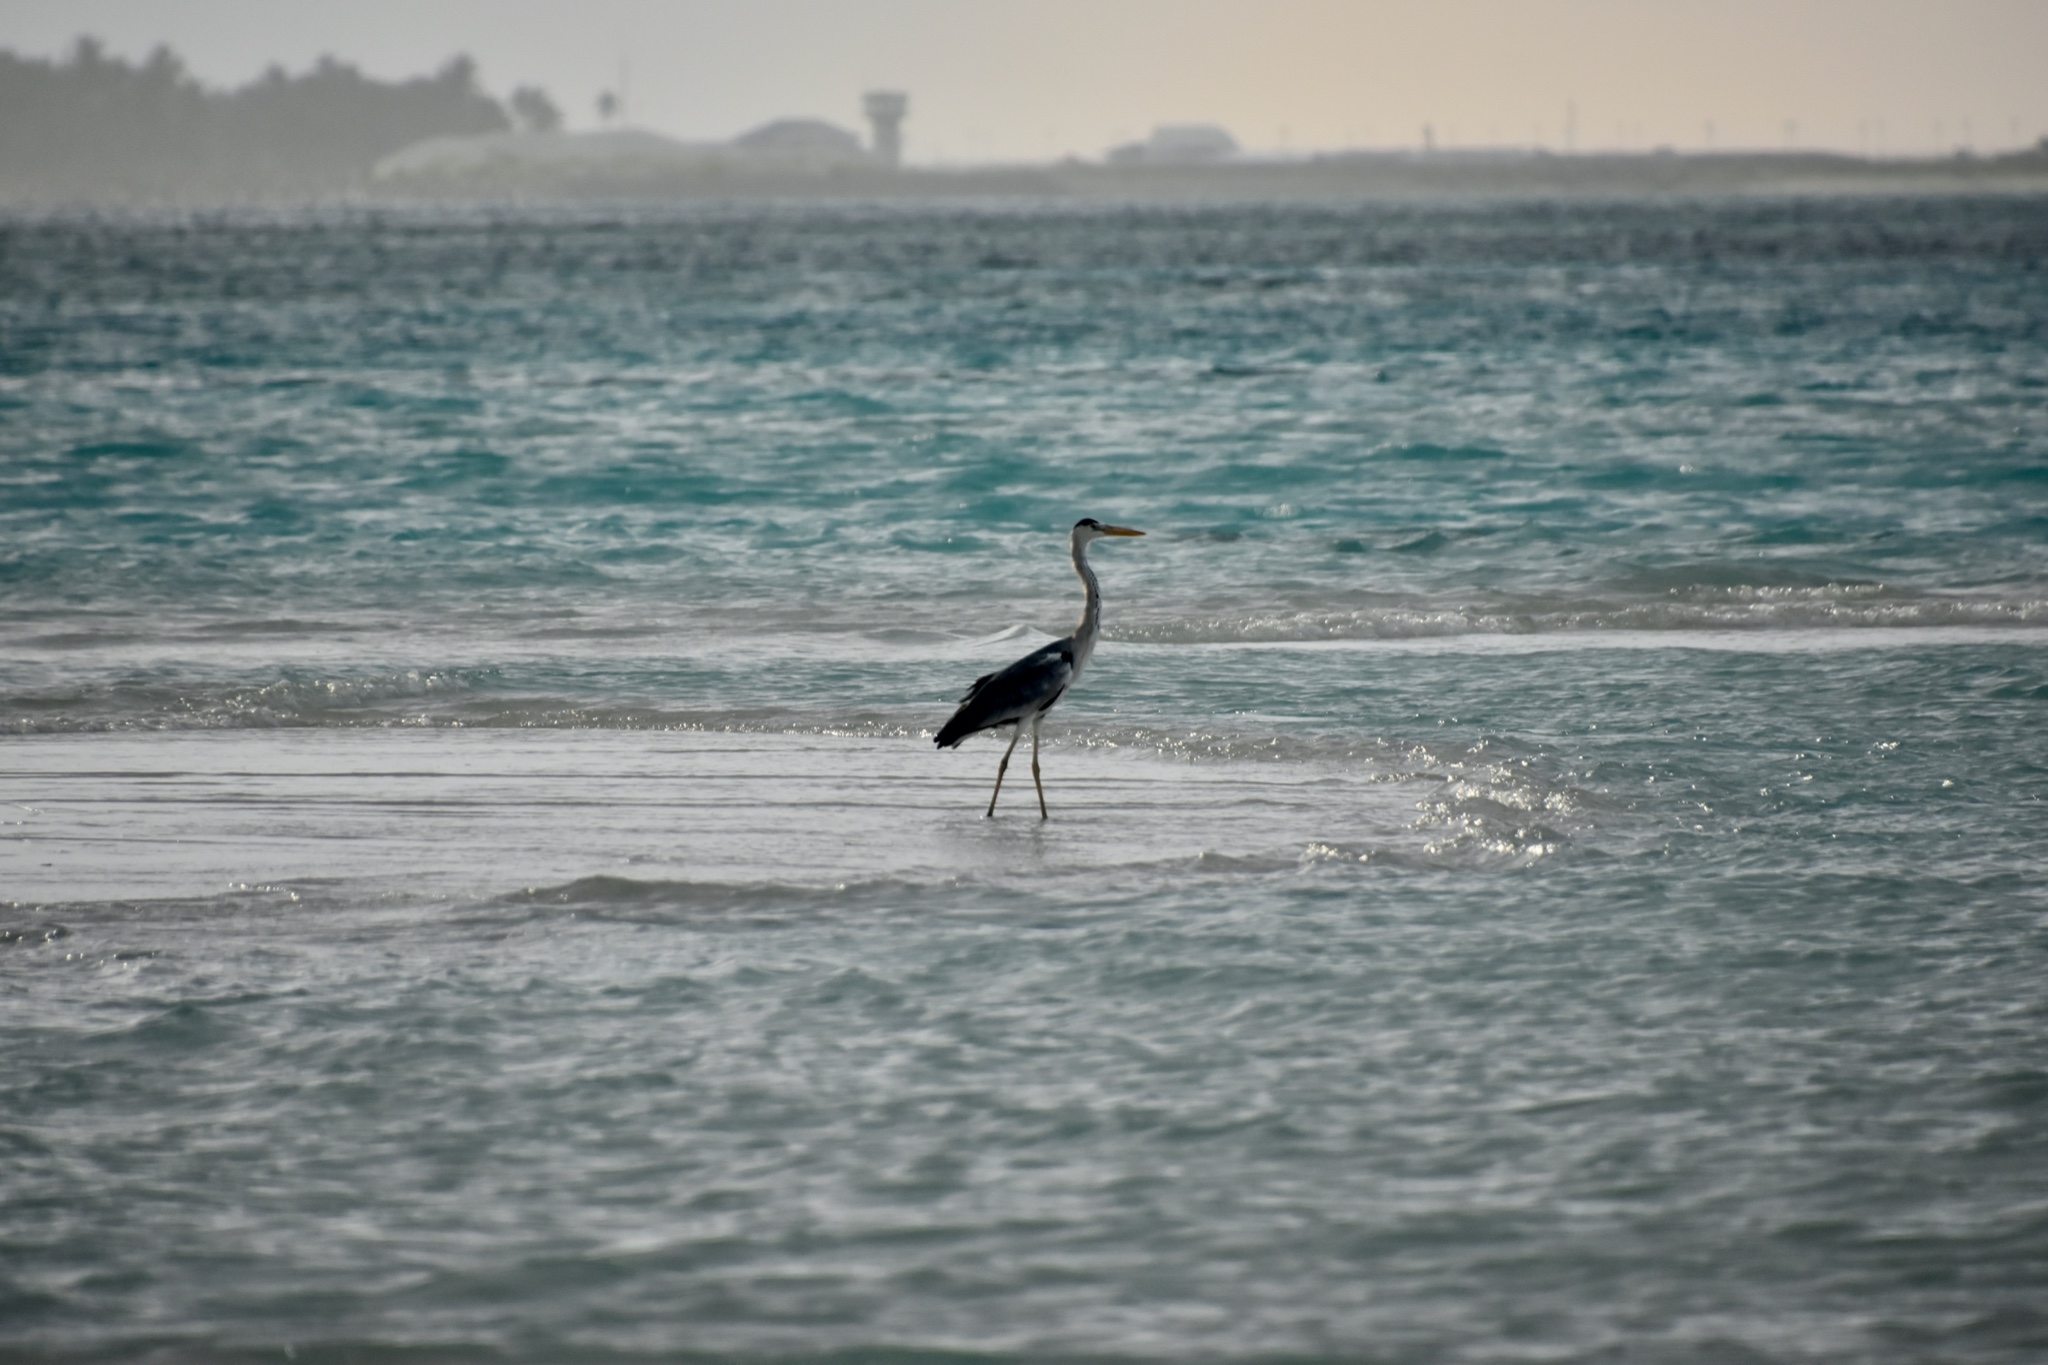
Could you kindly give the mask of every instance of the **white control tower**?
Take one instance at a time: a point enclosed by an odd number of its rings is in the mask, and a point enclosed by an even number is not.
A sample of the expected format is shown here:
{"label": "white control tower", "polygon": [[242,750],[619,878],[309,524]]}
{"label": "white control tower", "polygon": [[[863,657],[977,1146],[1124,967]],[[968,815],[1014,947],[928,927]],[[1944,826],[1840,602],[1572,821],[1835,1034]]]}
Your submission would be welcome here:
{"label": "white control tower", "polygon": [[893,169],[901,163],[901,124],[907,112],[907,94],[897,91],[870,91],[864,97],[864,111],[872,126],[872,154],[876,161]]}

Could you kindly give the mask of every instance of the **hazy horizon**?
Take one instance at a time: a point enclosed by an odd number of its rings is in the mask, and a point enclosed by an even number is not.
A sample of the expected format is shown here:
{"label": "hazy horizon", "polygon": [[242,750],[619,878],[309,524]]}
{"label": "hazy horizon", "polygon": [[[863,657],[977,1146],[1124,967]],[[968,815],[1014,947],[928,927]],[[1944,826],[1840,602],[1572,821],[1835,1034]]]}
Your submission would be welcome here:
{"label": "hazy horizon", "polygon": [[345,10],[285,8],[230,0],[144,5],[133,0],[15,0],[0,17],[0,44],[26,56],[61,57],[81,34],[101,38],[112,54],[136,61],[163,42],[210,86],[244,85],[273,63],[297,73],[328,54],[384,79],[423,75],[458,52],[472,55],[493,94],[536,83],[552,93],[574,128],[598,127],[597,96],[623,90],[627,123],[684,138],[724,138],[776,116],[815,116],[858,129],[860,92],[885,85],[911,93],[905,159],[925,164],[1093,157],[1164,122],[1223,124],[1253,153],[1421,145],[1426,126],[1438,147],[1515,145],[1592,150],[1810,148],[1892,156],[2007,150],[2048,135],[2048,85],[2038,74],[2048,43],[2048,6],[1999,0],[1936,7],[1892,0],[1863,3],[1625,5],[1607,0],[1554,0],[1511,7],[1465,0],[1425,8],[1306,0],[1256,8],[1233,0],[1124,0],[1103,10],[1064,0],[947,5],[936,0],[776,0],[748,5],[601,0],[574,9],[527,0],[366,0]]}

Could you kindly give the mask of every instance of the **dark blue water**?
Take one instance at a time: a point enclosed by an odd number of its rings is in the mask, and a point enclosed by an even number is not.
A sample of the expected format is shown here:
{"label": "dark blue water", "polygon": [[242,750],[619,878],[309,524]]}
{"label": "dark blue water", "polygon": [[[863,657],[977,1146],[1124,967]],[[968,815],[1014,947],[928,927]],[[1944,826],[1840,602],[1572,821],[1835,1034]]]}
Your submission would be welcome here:
{"label": "dark blue water", "polygon": [[[2030,1361],[2048,1341],[2048,204],[2015,198],[1318,208],[823,209],[0,221],[0,1353],[38,1357],[888,1358]],[[1098,547],[1107,635],[1088,676],[1047,722],[1047,823],[1026,794],[981,821],[998,742],[937,756],[928,741],[967,679],[1069,628],[1079,603],[1063,536],[1080,515],[1148,530]]]}

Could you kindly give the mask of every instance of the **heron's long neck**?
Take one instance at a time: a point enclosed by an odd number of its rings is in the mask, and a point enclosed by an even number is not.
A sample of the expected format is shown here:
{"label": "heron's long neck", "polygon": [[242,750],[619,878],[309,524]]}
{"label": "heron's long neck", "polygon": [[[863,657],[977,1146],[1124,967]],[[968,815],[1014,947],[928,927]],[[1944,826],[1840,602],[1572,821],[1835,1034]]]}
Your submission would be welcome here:
{"label": "heron's long neck", "polygon": [[1086,596],[1082,618],[1074,633],[1077,655],[1076,664],[1083,663],[1092,651],[1100,626],[1102,600],[1098,580],[1087,559],[1086,543],[1077,540],[1073,545],[1072,556],[1075,569],[1085,586]]}

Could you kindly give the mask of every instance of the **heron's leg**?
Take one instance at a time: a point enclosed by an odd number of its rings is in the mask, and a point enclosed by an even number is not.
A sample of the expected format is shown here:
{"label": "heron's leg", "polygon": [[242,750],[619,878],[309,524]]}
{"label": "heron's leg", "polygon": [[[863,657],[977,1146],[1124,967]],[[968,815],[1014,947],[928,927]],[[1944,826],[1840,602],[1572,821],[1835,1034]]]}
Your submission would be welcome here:
{"label": "heron's leg", "polygon": [[985,818],[992,818],[995,811],[996,802],[1011,754],[1022,734],[1021,725],[1014,732],[1011,742],[999,764],[998,773],[994,789]]}
{"label": "heron's leg", "polygon": [[1032,731],[1033,739],[1032,762],[1032,772],[1039,802],[1042,820],[1049,819],[1040,776],[1039,752],[1039,728],[1043,713],[1033,716]]}

